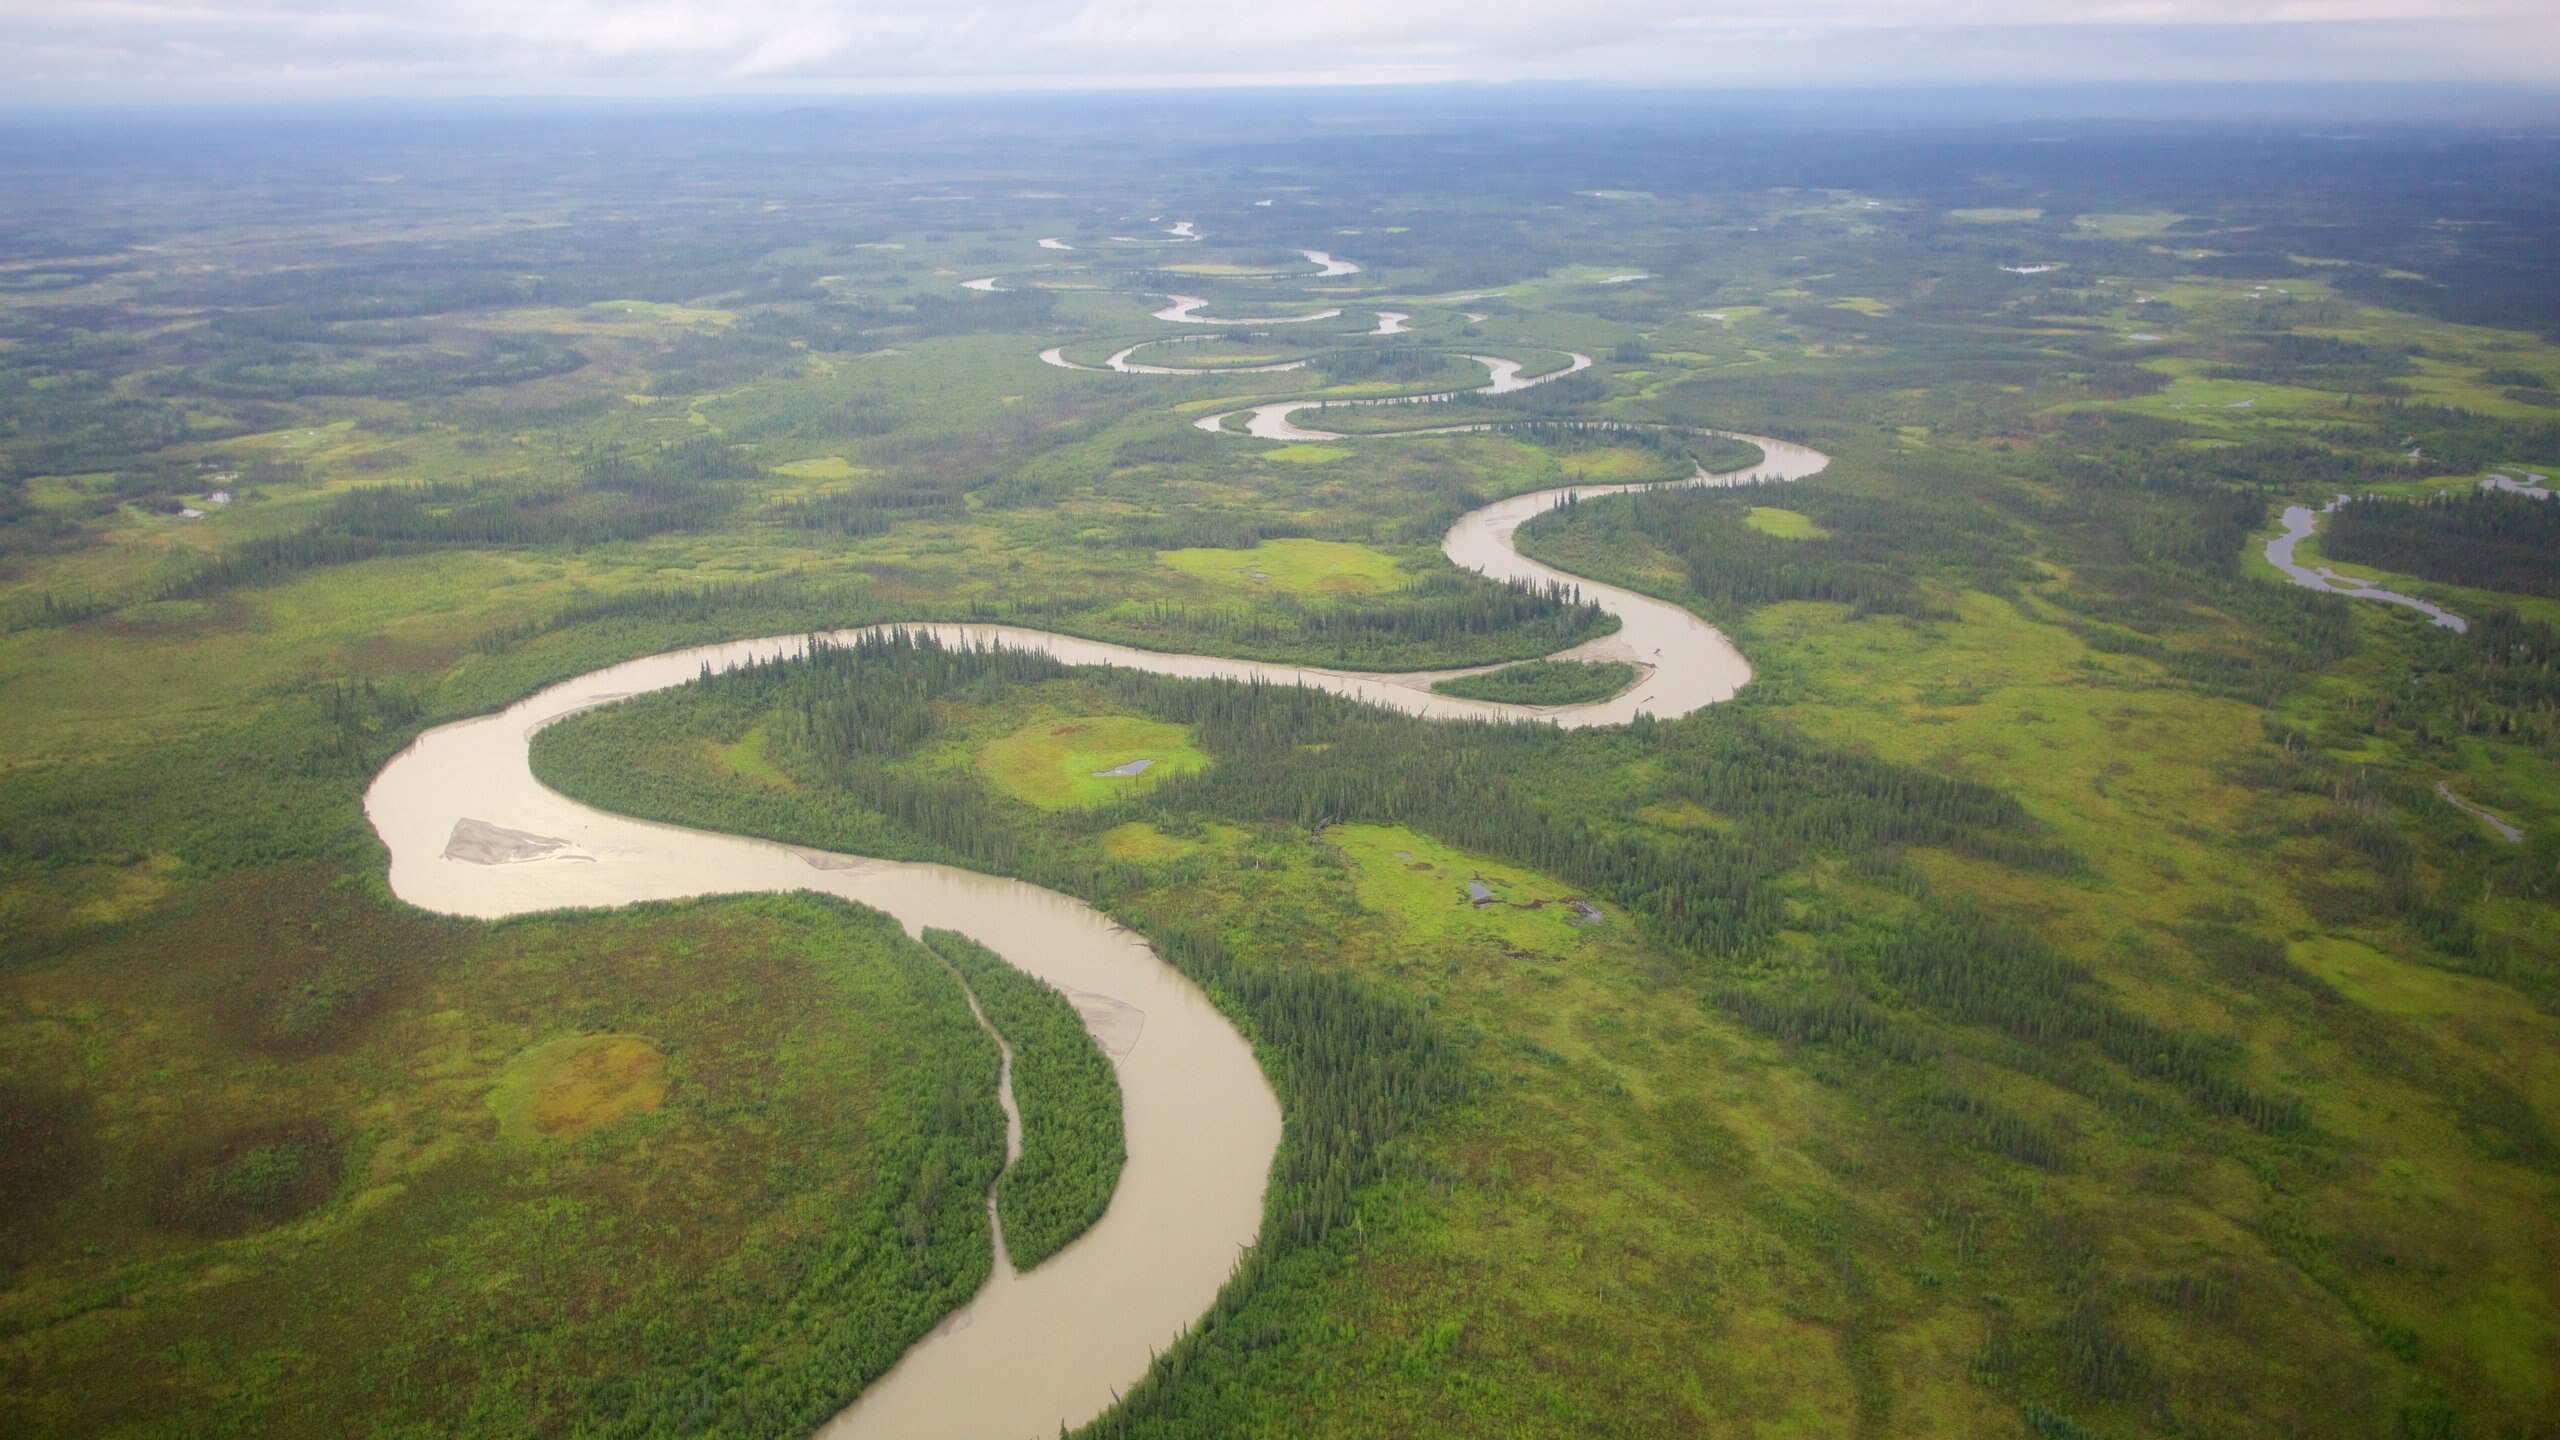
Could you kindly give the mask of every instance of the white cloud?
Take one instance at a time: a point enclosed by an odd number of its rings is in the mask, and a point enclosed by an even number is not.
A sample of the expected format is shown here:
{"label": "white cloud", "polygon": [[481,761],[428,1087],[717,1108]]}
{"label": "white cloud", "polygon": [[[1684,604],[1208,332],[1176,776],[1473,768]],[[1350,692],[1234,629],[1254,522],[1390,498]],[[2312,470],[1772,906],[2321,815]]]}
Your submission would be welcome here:
{"label": "white cloud", "polygon": [[480,93],[694,93],[736,90],[1138,85],[1266,81],[1563,80],[1720,84],[1920,82],[1969,79],[2540,80],[2560,45],[2560,7],[2549,0],[1588,0],[1296,0],[1015,0],[950,6],[876,0],[0,0],[0,88],[24,100]]}

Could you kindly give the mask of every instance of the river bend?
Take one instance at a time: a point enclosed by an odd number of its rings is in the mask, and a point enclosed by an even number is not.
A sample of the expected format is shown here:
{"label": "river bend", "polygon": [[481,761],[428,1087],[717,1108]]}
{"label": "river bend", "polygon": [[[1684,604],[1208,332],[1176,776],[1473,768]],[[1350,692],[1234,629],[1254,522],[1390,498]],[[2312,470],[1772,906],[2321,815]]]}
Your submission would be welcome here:
{"label": "river bend", "polygon": [[[1246,1041],[1200,990],[1134,936],[1082,901],[1020,882],[938,865],[869,859],[640,821],[591,808],[543,787],[530,772],[529,740],[542,727],[582,711],[743,664],[803,653],[813,641],[847,644],[875,628],[700,646],[615,665],[548,688],[497,713],[429,730],[389,763],[366,795],[367,812],[390,853],[389,884],[402,899],[431,911],[482,918],[737,893],[819,890],[888,912],[914,933],[929,926],[958,930],[1069,994],[1116,1065],[1124,1097],[1128,1163],[1107,1212],[1085,1235],[1028,1274],[999,1263],[987,1284],[820,1433],[832,1437],[1045,1437],[1098,1416],[1206,1309],[1258,1232],[1267,1177],[1281,1134],[1281,1110]],[[1464,515],[1443,539],[1450,560],[1498,579],[1571,584],[1622,621],[1622,628],[1558,658],[1628,660],[1641,678],[1618,696],[1585,705],[1530,708],[1432,694],[1430,682],[1469,670],[1384,674],[1164,653],[1007,626],[932,624],[899,627],[953,645],[1004,644],[1080,665],[1107,664],[1181,677],[1303,684],[1425,718],[1527,718],[1572,727],[1680,716],[1734,695],[1752,671],[1724,635],[1680,606],[1559,572],[1518,554],[1518,525],[1555,504],[1654,487],[1595,484],[1518,495]],[[1829,457],[1787,441],[1740,435],[1764,450],[1759,466],[1674,484],[1728,485],[1801,479],[1822,469]]]}
{"label": "river bend", "polygon": [[2433,624],[2459,632],[2468,632],[2468,620],[2426,600],[2384,588],[2368,580],[2340,574],[2329,566],[2307,567],[2296,558],[2296,547],[2315,532],[2319,514],[2333,513],[2350,499],[2342,495],[2317,512],[2306,506],[2289,506],[2282,514],[2283,531],[2265,544],[2264,557],[2294,585],[2325,593],[2401,606],[2427,615]]}

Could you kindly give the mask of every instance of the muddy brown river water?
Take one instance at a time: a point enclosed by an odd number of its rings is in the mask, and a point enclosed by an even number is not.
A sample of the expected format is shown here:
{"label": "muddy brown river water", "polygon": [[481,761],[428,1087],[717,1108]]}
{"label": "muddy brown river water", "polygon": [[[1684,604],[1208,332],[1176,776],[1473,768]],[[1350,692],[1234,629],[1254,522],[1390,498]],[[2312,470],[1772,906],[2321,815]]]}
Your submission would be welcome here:
{"label": "muddy brown river water", "polygon": [[[616,665],[546,689],[498,713],[430,730],[389,763],[366,795],[367,812],[389,850],[392,890],[423,909],[480,918],[735,893],[817,890],[886,911],[914,933],[928,926],[956,929],[1069,994],[1117,1067],[1125,1105],[1128,1163],[1106,1214],[1082,1237],[1028,1274],[1000,1262],[986,1285],[819,1433],[832,1437],[1047,1437],[1099,1415],[1205,1310],[1259,1230],[1265,1184],[1281,1133],[1281,1110],[1246,1041],[1201,991],[1132,934],[1080,900],[1019,882],[938,865],[874,860],[634,820],[573,802],[533,779],[528,742],[541,727],[599,705],[681,684],[704,672],[804,652],[813,641],[852,642],[863,630],[704,645]],[[1555,571],[1517,553],[1518,525],[1570,497],[1593,498],[1648,486],[1575,486],[1509,498],[1464,516],[1442,544],[1453,563],[1502,579],[1567,581],[1622,620],[1622,629],[1558,658],[1626,660],[1639,666],[1639,682],[1611,699],[1577,706],[1526,708],[1431,694],[1432,681],[1468,671],[1374,674],[1154,652],[1008,626],[905,625],[952,645],[990,644],[1039,651],[1071,664],[1107,664],[1178,676],[1304,684],[1427,718],[1521,718],[1575,727],[1681,715],[1733,696],[1752,671],[1725,636],[1681,607]],[[1673,483],[1719,486],[1800,479],[1822,469],[1829,457],[1786,441],[1747,436],[1767,457],[1749,470]],[[1520,367],[1488,359],[1498,385]]]}

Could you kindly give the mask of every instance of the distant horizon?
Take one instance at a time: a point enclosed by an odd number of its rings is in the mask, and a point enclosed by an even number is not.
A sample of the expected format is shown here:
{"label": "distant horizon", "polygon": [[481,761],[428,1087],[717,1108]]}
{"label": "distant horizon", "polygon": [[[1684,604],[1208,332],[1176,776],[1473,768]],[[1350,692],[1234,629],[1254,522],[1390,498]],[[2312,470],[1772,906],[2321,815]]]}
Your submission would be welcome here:
{"label": "distant horizon", "polygon": [[318,112],[378,116],[541,112],[564,116],[644,112],[747,117],[885,108],[927,110],[942,106],[1142,105],[1154,98],[1249,108],[1337,98],[1424,111],[1481,99],[1566,104],[1583,101],[1756,114],[1776,118],[1809,111],[1828,121],[1902,121],[1919,117],[1987,124],[2053,120],[2093,123],[2181,120],[2211,123],[2351,123],[2375,126],[2443,124],[2533,129],[2560,125],[2560,77],[2547,82],[2343,81],[2226,82],[2118,81],[2068,84],[2003,80],[1875,85],[1800,83],[1736,86],[1596,80],[1541,80],[1345,83],[1214,83],[1075,87],[1049,84],[819,90],[795,89],[669,92],[485,91],[443,94],[192,96],[145,101],[124,97],[50,100],[0,96],[0,120],[288,116]]}
{"label": "distant horizon", "polygon": [[1220,0],[993,0],[926,11],[853,0],[401,0],[131,0],[105,11],[79,0],[21,0],[0,17],[0,87],[14,106],[444,97],[561,96],[663,99],[736,96],[1021,93],[1528,83],[1730,90],[2212,83],[2238,86],[2426,83],[2555,89],[2548,57],[2560,53],[2560,9],[2538,0],[1957,0],[1601,0],[1574,7],[1416,0],[1393,7],[1313,1],[1284,9]]}

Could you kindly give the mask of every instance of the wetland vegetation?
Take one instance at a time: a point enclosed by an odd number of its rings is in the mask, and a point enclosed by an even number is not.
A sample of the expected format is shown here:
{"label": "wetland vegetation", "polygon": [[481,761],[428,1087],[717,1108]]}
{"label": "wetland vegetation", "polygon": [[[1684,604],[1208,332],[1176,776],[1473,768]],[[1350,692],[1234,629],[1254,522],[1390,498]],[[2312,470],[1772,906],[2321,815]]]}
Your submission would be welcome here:
{"label": "wetland vegetation", "polygon": [[[1677,108],[1628,117],[1522,96],[1506,126],[1418,109],[1393,139],[1358,139],[1288,106],[1210,107],[1178,136],[1102,101],[951,127],[934,106],[697,117],[444,118],[301,133],[100,131],[67,167],[0,149],[0,687],[0,1427],[12,1434],[803,1434],[850,1401],[988,1274],[991,1185],[1018,1265],[1055,1254],[1107,1207],[1124,1159],[1112,1062],[1063,997],[966,941],[802,894],[467,922],[392,900],[362,796],[411,737],[611,662],[708,641],[899,621],[991,621],[1162,650],[1374,671],[1500,666],[1448,692],[1546,706],[1624,689],[1634,667],[1545,660],[1614,629],[1578,592],[1497,585],[1436,550],[1455,518],[1503,496],[1748,466],[1747,432],[1820,446],[1833,464],[1797,484],[1582,498],[1521,527],[1524,554],[1689,608],[1728,633],[1756,674],[1733,703],[1601,729],[1420,721],[1305,689],[1167,677],[886,634],[593,710],[536,737],[540,777],[599,808],[800,845],[1009,874],[1093,903],[1200,985],[1254,1044],[1285,1114],[1260,1238],[1216,1303],[1087,1434],[2539,1435],[2560,1402],[2560,505],[2477,489],[2488,471],[2560,473],[2560,176],[2545,144],[2483,131],[2391,131],[2351,146],[2271,125],[1873,132],[1735,112],[1732,146]],[[1475,354],[1590,369],[1515,393],[1298,412],[1344,442],[1283,446],[1193,422],[1267,401],[1368,399],[1482,382]],[[2259,554],[2283,507],[2351,495],[2300,552],[2472,616],[2471,630],[2283,583]],[[1345,312],[1333,321],[1220,328],[1133,359],[1208,369],[1309,359],[1302,372],[1173,376],[1062,369],[1194,329],[1149,318],[1178,292],[1220,317]],[[968,992],[1012,1045],[1026,1151],[1003,1182],[995,1050]],[[1362,267],[1316,278],[1305,245]]]}

